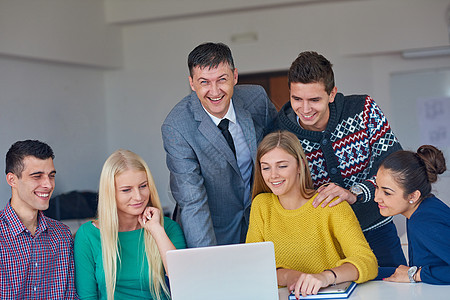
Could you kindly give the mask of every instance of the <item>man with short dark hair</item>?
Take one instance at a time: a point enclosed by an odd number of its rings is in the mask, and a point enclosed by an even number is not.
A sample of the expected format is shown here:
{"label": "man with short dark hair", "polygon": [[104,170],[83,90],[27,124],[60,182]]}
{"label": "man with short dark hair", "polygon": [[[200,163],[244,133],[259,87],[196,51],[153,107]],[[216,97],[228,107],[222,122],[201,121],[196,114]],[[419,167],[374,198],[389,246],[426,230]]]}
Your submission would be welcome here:
{"label": "man with short dark hair", "polygon": [[58,221],[45,217],[42,211],[48,208],[50,199],[55,186],[55,170],[53,162],[54,155],[51,147],[44,143],[36,140],[27,140],[14,143],[6,154],[6,180],[11,187],[12,195],[8,204],[0,213],[0,299],[78,299],[74,285],[73,241],[69,228]]}
{"label": "man with short dark hair", "polygon": [[229,47],[221,43],[205,43],[196,47],[188,56],[189,82],[193,92],[178,103],[167,116],[161,128],[168,168],[170,172],[170,187],[178,208],[178,219],[183,229],[188,247],[195,247],[244,242],[248,226],[251,197],[251,186],[253,167],[258,142],[263,138],[266,128],[272,127],[272,122],[276,115],[276,110],[262,87],[250,85],[237,86],[238,76]]}
{"label": "man with short dark hair", "polygon": [[[379,266],[388,267],[395,267],[406,262],[392,217],[387,218],[380,215],[377,205],[374,201],[375,183],[374,179],[381,161],[390,154],[402,148],[392,131],[384,114],[372,98],[366,95],[356,95],[346,96],[337,92],[331,63],[323,56],[315,52],[302,52],[292,64],[288,74],[290,94],[290,102],[286,103],[279,113],[274,128],[291,131],[299,138],[308,160],[312,178],[318,194],[313,203],[314,206],[333,206],[343,201],[350,203],[359,221],[365,235],[379,262]],[[337,200],[332,201],[336,196]]]}

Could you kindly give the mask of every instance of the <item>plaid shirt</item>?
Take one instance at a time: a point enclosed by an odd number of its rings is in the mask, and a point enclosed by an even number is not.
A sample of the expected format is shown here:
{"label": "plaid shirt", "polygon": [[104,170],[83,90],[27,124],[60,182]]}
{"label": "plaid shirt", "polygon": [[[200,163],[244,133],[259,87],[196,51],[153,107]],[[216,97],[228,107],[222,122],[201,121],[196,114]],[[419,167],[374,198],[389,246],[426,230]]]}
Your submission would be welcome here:
{"label": "plaid shirt", "polygon": [[34,237],[22,223],[9,203],[0,213],[0,299],[78,299],[74,285],[73,239],[67,226],[55,220],[45,217],[43,213],[39,212],[37,228]]}

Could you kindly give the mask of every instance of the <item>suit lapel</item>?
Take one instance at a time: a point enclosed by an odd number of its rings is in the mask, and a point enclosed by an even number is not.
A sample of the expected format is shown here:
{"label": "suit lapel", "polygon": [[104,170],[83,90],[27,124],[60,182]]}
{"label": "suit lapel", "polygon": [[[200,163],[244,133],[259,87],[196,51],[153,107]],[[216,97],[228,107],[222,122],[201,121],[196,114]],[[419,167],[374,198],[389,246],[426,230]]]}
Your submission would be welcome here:
{"label": "suit lapel", "polygon": [[198,128],[200,132],[209,142],[212,146],[216,148],[218,152],[217,154],[223,156],[230,164],[236,172],[240,175],[240,171],[235,157],[227,142],[218,127],[214,123],[205,111],[201,105],[200,101],[195,93],[192,93],[191,96],[192,110],[196,121],[200,122]]}

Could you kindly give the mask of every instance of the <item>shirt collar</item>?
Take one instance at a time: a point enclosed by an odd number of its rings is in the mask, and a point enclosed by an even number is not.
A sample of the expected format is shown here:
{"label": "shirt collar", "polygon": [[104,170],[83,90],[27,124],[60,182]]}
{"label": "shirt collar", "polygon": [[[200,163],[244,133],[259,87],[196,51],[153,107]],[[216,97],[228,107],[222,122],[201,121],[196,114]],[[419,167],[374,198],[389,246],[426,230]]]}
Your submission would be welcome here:
{"label": "shirt collar", "polygon": [[234,123],[236,123],[236,116],[233,104],[232,99],[230,99],[230,104],[227,112],[223,118],[218,118],[209,113],[206,109],[202,106],[205,111],[210,117],[217,127],[221,120],[226,118],[227,119],[231,122]]}
{"label": "shirt collar", "polygon": [[[17,214],[12,207],[9,200],[7,205],[4,210],[4,213],[6,220],[11,227],[11,233],[15,236],[19,235],[20,233],[24,231],[28,231],[28,230],[24,225],[19,218]],[[46,230],[47,228],[47,223],[43,214],[41,210],[38,213],[38,225],[36,229],[35,236],[40,233]]]}

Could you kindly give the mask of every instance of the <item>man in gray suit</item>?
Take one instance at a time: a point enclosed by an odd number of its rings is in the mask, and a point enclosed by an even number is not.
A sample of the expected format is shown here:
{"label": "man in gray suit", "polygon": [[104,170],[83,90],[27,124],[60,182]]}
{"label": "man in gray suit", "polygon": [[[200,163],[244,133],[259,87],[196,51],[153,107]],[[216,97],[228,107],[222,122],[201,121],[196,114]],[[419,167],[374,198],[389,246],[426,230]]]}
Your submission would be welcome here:
{"label": "man in gray suit", "polygon": [[196,47],[188,56],[189,82],[193,92],[178,103],[167,116],[161,128],[168,168],[170,172],[170,188],[178,207],[177,218],[184,231],[188,247],[196,247],[244,242],[248,226],[251,197],[251,186],[254,160],[258,144],[276,116],[276,110],[262,87],[249,85],[237,86],[238,76],[229,47],[221,43],[205,43]]}

